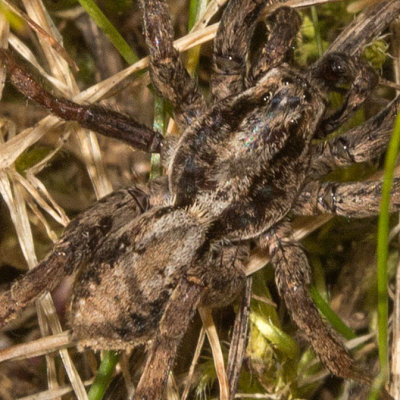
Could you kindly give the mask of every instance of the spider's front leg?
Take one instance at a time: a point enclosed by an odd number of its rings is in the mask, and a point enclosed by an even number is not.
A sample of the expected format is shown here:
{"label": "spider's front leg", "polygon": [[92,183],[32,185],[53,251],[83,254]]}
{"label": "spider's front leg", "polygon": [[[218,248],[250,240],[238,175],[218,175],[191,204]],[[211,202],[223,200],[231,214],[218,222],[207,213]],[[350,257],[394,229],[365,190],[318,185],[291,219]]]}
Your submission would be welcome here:
{"label": "spider's front leg", "polygon": [[282,224],[275,230],[267,233],[260,241],[261,246],[269,248],[271,261],[275,269],[275,277],[279,293],[284,300],[293,320],[302,331],[323,363],[334,375],[367,383],[371,383],[370,377],[358,368],[356,364],[334,332],[326,325],[311,298],[308,291],[310,285],[311,273],[307,258],[299,244],[288,239],[289,233],[286,225]]}
{"label": "spider's front leg", "polygon": [[342,84],[351,84],[341,108],[320,122],[318,136],[323,137],[340,127],[365,101],[370,95],[373,89],[377,86],[379,79],[375,71],[368,65],[363,62],[345,54],[337,53],[330,53],[318,61],[315,65],[311,67],[311,79],[319,81],[322,86],[328,89],[339,89]]}
{"label": "spider's front leg", "polygon": [[301,19],[297,11],[289,7],[281,7],[274,12],[268,19],[272,26],[268,39],[256,57],[255,63],[250,68],[247,75],[247,86],[252,86],[269,70],[282,64],[285,60],[293,42],[301,26]]}
{"label": "spider's front leg", "polygon": [[150,71],[152,82],[158,92],[174,106],[174,112],[178,123],[184,128],[205,111],[206,107],[205,101],[199,89],[195,80],[191,78],[184,66],[178,52],[173,45],[173,31],[168,10],[167,4],[165,0],[143,0],[142,3],[146,43],[149,49],[150,55]]}
{"label": "spider's front leg", "polygon": [[322,176],[327,174],[337,168],[348,167],[355,163],[365,162],[378,157],[386,150],[393,128],[393,121],[400,109],[400,96],[396,96],[384,109],[361,125],[354,128],[342,135],[335,137],[331,140],[313,145],[312,150],[312,158],[309,175],[310,179],[317,179]]}
{"label": "spider's front leg", "polygon": [[259,16],[263,8],[267,6],[269,2],[265,0],[251,1],[232,0],[228,4],[223,14],[214,43],[213,70],[211,81],[211,88],[214,99],[218,101],[228,96],[238,94],[246,88],[252,86],[270,69],[282,63],[301,24],[301,19],[296,11],[288,7],[279,8],[267,18],[272,27],[268,40],[255,57],[255,61],[246,74],[251,39]]}
{"label": "spider's front leg", "polygon": [[340,85],[344,83],[350,85],[346,98],[341,109],[321,122],[319,136],[322,137],[331,132],[343,124],[349,117],[365,100],[378,82],[378,77],[372,69],[360,60],[360,55],[364,47],[385,29],[400,13],[400,2],[396,0],[384,0],[375,3],[364,10],[352,23],[347,26],[331,45],[322,58],[311,67],[311,79],[319,79],[323,86],[331,89],[336,87],[340,90]]}
{"label": "spider's front leg", "polygon": [[214,42],[213,63],[213,73],[211,79],[211,88],[214,99],[219,100],[231,95],[240,93],[244,88],[244,80],[246,69],[247,56],[250,44],[250,40],[256,24],[257,18],[267,2],[262,0],[257,1],[249,0],[231,0],[227,5],[222,17],[220,23]]}
{"label": "spider's front leg", "polygon": [[[316,179],[328,173],[338,167],[345,167],[357,162],[363,162],[377,157],[385,150],[392,131],[393,121],[400,108],[400,96],[397,96],[392,102],[376,115],[361,125],[338,137],[326,142],[314,145],[312,149],[312,162],[308,179]],[[350,70],[355,70],[351,65],[367,43],[382,32],[400,12],[400,2],[396,0],[386,0],[375,3],[363,11],[338,37],[330,47],[321,60],[315,64],[313,74],[320,75],[323,70],[328,71],[327,77],[331,76],[331,84],[335,83],[335,76],[340,77],[335,71],[340,68],[342,58],[344,65],[343,70],[346,71],[346,59],[350,58]],[[328,117],[323,124],[320,136],[324,135],[340,122],[344,118],[337,114],[337,122]],[[363,83],[365,89],[374,82],[376,78],[372,78],[370,82]],[[336,64],[329,65],[328,59],[336,60]],[[357,89],[354,94],[352,102],[357,95]],[[356,64],[355,75],[359,72]],[[360,74],[359,84],[363,85]],[[324,126],[328,127],[328,131],[323,131]],[[322,76],[318,78],[323,80],[326,78]],[[361,70],[365,70],[365,64]],[[369,94],[367,89],[365,95]]]}
{"label": "spider's front leg", "polygon": [[110,137],[123,141],[137,149],[152,153],[153,152],[160,152],[163,137],[157,132],[152,130],[123,114],[94,105],[81,105],[64,98],[54,96],[39,83],[32,76],[14,57],[10,51],[0,49],[0,60],[4,63],[7,68],[11,82],[20,92],[28,98],[33,100],[60,118],[69,121],[75,121],[84,127]]}

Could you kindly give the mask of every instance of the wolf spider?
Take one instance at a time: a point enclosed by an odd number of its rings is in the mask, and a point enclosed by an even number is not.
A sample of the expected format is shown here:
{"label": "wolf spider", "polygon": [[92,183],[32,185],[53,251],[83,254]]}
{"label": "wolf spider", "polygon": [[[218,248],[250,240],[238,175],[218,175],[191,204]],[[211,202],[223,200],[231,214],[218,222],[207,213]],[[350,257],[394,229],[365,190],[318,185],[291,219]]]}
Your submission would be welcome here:
{"label": "wolf spider", "polygon": [[[301,22],[298,13],[287,7],[276,8],[267,16],[272,28],[267,41],[255,53],[253,63],[248,64],[250,43],[258,18],[268,3],[263,0],[230,0],[224,11],[214,44],[211,84],[212,104],[208,105],[195,80],[190,77],[172,43],[172,28],[165,0],[143,0],[142,4],[145,36],[150,53],[150,73],[154,88],[173,105],[175,120],[183,133],[179,140],[169,139],[123,115],[91,105],[79,105],[49,93],[5,50],[1,54],[13,84],[26,96],[35,100],[63,119],[75,121],[102,134],[117,138],[145,151],[161,153],[168,176],[141,187],[135,186],[112,193],[70,223],[50,254],[36,267],[0,296],[0,319],[2,326],[15,317],[18,312],[46,291],[54,289],[63,277],[76,274],[69,317],[73,336],[85,348],[126,350],[142,343],[149,344],[149,353],[134,399],[160,399],[180,341],[197,307],[201,305],[216,307],[230,304],[243,289],[250,244],[269,250],[278,289],[293,320],[302,331],[325,366],[335,375],[368,383],[371,377],[357,366],[339,338],[323,320],[309,295],[310,268],[302,247],[291,238],[290,218],[294,215],[331,214],[358,218],[377,214],[382,182],[371,181],[352,183],[320,182],[321,178],[335,168],[367,160],[383,152],[387,143],[394,116],[399,108],[400,97],[396,98],[379,113],[361,125],[328,142],[314,144],[311,139],[325,137],[339,127],[363,104],[379,81],[375,72],[358,58],[362,47],[389,24],[400,12],[400,1],[386,0],[367,9],[338,37],[322,58],[303,71],[289,65],[286,61]],[[328,95],[332,90],[346,94],[343,106],[335,112],[328,112]],[[400,209],[400,179],[395,178],[391,211]]]}

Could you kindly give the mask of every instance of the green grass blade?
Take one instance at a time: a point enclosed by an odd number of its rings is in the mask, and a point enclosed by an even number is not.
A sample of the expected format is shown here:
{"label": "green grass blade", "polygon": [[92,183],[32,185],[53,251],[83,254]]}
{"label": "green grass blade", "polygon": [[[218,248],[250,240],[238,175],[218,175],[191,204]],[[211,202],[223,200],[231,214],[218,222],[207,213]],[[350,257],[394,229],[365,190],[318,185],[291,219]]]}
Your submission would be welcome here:
{"label": "green grass blade", "polygon": [[81,5],[90,16],[96,24],[104,33],[119,52],[126,62],[132,64],[139,60],[138,58],[129,45],[123,38],[117,30],[111,23],[96,4],[93,0],[78,0]]}
{"label": "green grass blade", "polygon": [[101,400],[103,397],[112,379],[113,373],[119,357],[118,352],[114,351],[105,352],[99,368],[94,382],[90,388],[88,395],[89,400]]}
{"label": "green grass blade", "polygon": [[334,329],[347,339],[352,339],[356,337],[356,335],[340,318],[331,308],[327,302],[323,298],[314,286],[310,288],[310,294],[313,301],[316,305],[319,310],[327,319]]}
{"label": "green grass blade", "polygon": [[385,170],[382,189],[382,196],[378,225],[377,256],[378,272],[378,343],[380,367],[380,373],[374,383],[374,386],[369,396],[369,400],[377,399],[380,385],[386,381],[389,372],[388,349],[388,313],[387,270],[388,248],[389,224],[389,215],[390,199],[392,183],[400,142],[400,113],[396,119],[393,133],[390,140],[385,160]]}
{"label": "green grass blade", "polygon": [[[198,20],[205,10],[207,5],[207,0],[191,0],[189,8],[189,18],[188,27],[189,31]],[[193,75],[195,74],[198,64],[200,55],[200,50],[201,46],[196,46],[188,51],[187,54],[185,66],[190,74]]]}
{"label": "green grass blade", "polygon": [[318,17],[317,9],[314,5],[311,8],[311,16],[314,27],[315,33],[315,39],[317,46],[319,56],[322,56],[323,52],[324,52],[323,47],[321,36],[321,34]]}

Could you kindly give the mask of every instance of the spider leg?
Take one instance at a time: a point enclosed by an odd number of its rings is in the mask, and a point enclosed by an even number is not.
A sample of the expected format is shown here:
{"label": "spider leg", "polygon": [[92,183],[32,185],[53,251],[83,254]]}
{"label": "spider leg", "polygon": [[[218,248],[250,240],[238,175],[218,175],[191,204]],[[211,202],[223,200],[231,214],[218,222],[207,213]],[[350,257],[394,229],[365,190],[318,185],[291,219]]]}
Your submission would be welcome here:
{"label": "spider leg", "polygon": [[251,67],[247,75],[247,86],[252,86],[270,69],[282,64],[286,57],[292,43],[296,36],[301,24],[301,19],[297,11],[289,7],[282,7],[278,9],[268,18],[271,22],[273,26],[271,32],[267,41],[259,53],[255,62]]}
{"label": "spider leg", "polygon": [[372,41],[376,37],[400,14],[400,3],[396,0],[383,0],[385,1],[374,2],[370,6],[365,8],[339,35],[330,46],[322,58],[321,61],[331,53],[342,53],[351,56],[359,56],[366,45]]}
{"label": "spider leg", "polygon": [[106,241],[110,234],[126,223],[127,220],[132,220],[149,207],[149,195],[136,186],[115,192],[105,197],[70,223],[50,254],[36,267],[28,272],[19,280],[14,283],[9,290],[0,294],[0,327],[15,317],[17,313],[35,300],[45,292],[54,289],[64,276],[74,274],[83,262],[89,258],[96,247],[101,246]]}
{"label": "spider leg", "polygon": [[61,97],[56,97],[49,92],[39,83],[32,76],[12,55],[8,50],[0,49],[0,58],[5,64],[7,68],[11,82],[22,94],[38,103],[60,118],[69,121],[76,121],[82,126],[106,136],[118,139],[138,149],[148,152],[160,152],[163,137],[158,133],[148,128],[123,114],[94,105],[81,105]]}
{"label": "spider leg", "polygon": [[328,173],[337,168],[350,166],[354,163],[364,162],[377,157],[383,153],[386,149],[393,129],[393,121],[400,108],[400,96],[398,96],[376,115],[368,120],[363,124],[352,129],[340,136],[336,137],[329,141],[313,145],[312,152],[312,159],[310,168],[309,177],[316,179]]}
{"label": "spider leg", "polygon": [[211,91],[216,102],[228,96],[240,93],[244,88],[244,80],[246,69],[246,63],[250,42],[259,14],[267,2],[260,0],[256,1],[252,0],[230,0],[223,13],[214,43],[213,62],[211,82]]}
{"label": "spider leg", "polygon": [[342,125],[365,101],[369,96],[374,88],[378,84],[379,78],[375,71],[368,65],[361,61],[347,55],[339,53],[330,53],[321,60],[311,67],[311,73],[312,79],[316,79],[323,87],[332,88],[333,90],[343,84],[350,83],[350,87],[344,100],[342,107],[331,115],[322,120],[317,133],[319,137],[323,137],[332,132]]}
{"label": "spider leg", "polygon": [[204,286],[200,284],[196,278],[182,277],[172,294],[167,305],[159,326],[156,337],[153,342],[141,377],[136,391],[134,396],[134,400],[157,400],[162,399],[169,370],[173,365],[178,346],[199,303],[204,292]]}
{"label": "spider leg", "polygon": [[192,120],[196,118],[202,114],[206,108],[206,103],[198,87],[196,82],[189,74],[185,68],[177,50],[173,47],[173,29],[171,23],[167,4],[165,0],[143,0],[142,5],[144,16],[144,29],[146,41],[150,54],[150,70],[151,78],[156,90],[166,99],[171,102],[175,110],[175,116],[179,124],[184,127],[188,126]]}
{"label": "spider leg", "polygon": [[[382,181],[371,180],[371,181],[348,183],[328,182],[322,183],[315,181],[310,183],[304,188],[297,201],[294,211],[296,215],[308,215],[331,214],[355,218],[362,218],[372,216],[379,214],[380,203],[382,190]],[[399,211],[400,205],[400,177],[395,177],[393,181],[391,202],[390,207],[391,212]]]}
{"label": "spider leg", "polygon": [[260,245],[269,248],[271,261],[275,269],[275,278],[279,293],[284,300],[293,320],[303,333],[305,338],[310,342],[314,350],[324,364],[334,375],[349,379],[354,379],[366,383],[371,383],[370,377],[359,368],[334,332],[326,325],[309,295],[308,289],[310,284],[311,272],[306,256],[298,243],[294,242],[287,238],[288,233],[285,225],[280,225],[274,232],[269,232],[260,239]]}
{"label": "spider leg", "polygon": [[233,400],[236,394],[240,373],[245,355],[246,351],[248,324],[250,312],[250,306],[252,290],[252,277],[247,277],[244,291],[240,302],[238,311],[235,318],[233,329],[232,338],[229,351],[227,367],[227,374],[229,385],[229,399]]}
{"label": "spider leg", "polygon": [[364,64],[357,61],[363,48],[385,29],[400,13],[400,3],[396,0],[386,0],[381,2],[377,2],[368,7],[350,24],[346,28],[334,41],[321,59],[317,61],[311,69],[311,73],[315,78],[320,79],[325,82],[324,84],[329,86],[337,79],[341,80],[344,78],[353,80],[342,108],[322,122],[320,136],[323,136],[339,127],[364,100],[377,82],[377,77],[373,70],[369,68]]}
{"label": "spider leg", "polygon": [[[213,307],[225,306],[232,303],[246,283],[247,297],[243,305],[243,312],[236,335],[239,335],[238,341],[244,341],[243,337],[247,329],[248,305],[251,287],[244,274],[245,262],[248,258],[248,244],[239,245],[223,244],[218,242],[210,245],[208,251],[188,269],[184,277],[180,278],[179,282],[172,293],[159,324],[157,334],[152,344],[147,361],[133,400],[160,400],[162,396],[168,372],[173,365],[178,346],[198,305]],[[240,353],[230,356],[238,361],[243,355],[244,347],[236,350]],[[237,384],[235,376],[230,376],[233,385]],[[237,373],[231,365],[230,370],[232,374]],[[236,389],[232,386],[232,390]]]}

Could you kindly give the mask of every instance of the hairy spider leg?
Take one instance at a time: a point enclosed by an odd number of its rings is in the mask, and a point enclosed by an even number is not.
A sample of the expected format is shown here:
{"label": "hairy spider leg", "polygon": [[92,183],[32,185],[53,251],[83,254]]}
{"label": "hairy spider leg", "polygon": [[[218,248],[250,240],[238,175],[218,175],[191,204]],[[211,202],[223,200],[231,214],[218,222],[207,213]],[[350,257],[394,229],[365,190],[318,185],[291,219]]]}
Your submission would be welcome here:
{"label": "hairy spider leg", "polygon": [[153,84],[158,93],[173,104],[175,118],[177,122],[182,128],[186,128],[191,122],[202,114],[206,108],[206,104],[203,96],[200,91],[196,82],[189,74],[185,68],[177,50],[173,46],[173,29],[171,24],[169,10],[165,0],[143,0],[141,3],[143,8],[144,28],[146,43],[148,47],[150,56],[150,73]]}
{"label": "hairy spider leg", "polygon": [[336,111],[322,120],[318,129],[317,134],[319,137],[323,137],[332,132],[344,124],[357,109],[365,102],[379,82],[378,74],[368,65],[360,60],[348,55],[339,53],[330,53],[324,57],[322,61],[318,61],[315,65],[311,67],[311,79],[318,80],[329,89],[342,91],[340,85],[351,83],[341,107]]}
{"label": "hairy spider leg", "polygon": [[[346,217],[359,218],[374,216],[379,215],[382,190],[382,181],[378,180],[370,180],[363,182],[352,182],[348,183],[336,182],[310,182],[304,189],[298,199],[294,211],[295,214],[306,216],[325,214],[332,214]],[[397,212],[400,208],[400,177],[395,177],[393,181],[392,190],[392,195],[390,205],[390,212]]]}
{"label": "hairy spider leg", "polygon": [[390,102],[385,108],[362,124],[350,130],[344,134],[327,141],[313,145],[312,152],[312,159],[308,178],[317,179],[327,174],[337,168],[346,167],[373,159],[385,152],[393,129],[393,121],[400,109],[400,94],[395,99]]}
{"label": "hairy spider leg", "polygon": [[252,277],[247,277],[244,290],[241,299],[235,318],[229,352],[226,372],[229,384],[229,400],[234,400],[237,391],[237,387],[244,358],[246,354],[248,323],[250,315],[250,306],[252,294]]}
{"label": "hairy spider leg", "polygon": [[35,101],[46,108],[55,115],[67,121],[76,121],[82,126],[106,136],[118,139],[138,149],[148,152],[160,152],[162,142],[163,138],[159,133],[152,130],[123,114],[94,105],[81,105],[64,98],[54,96],[39,83],[38,83],[28,71],[18,63],[9,51],[2,49],[0,51],[0,58],[5,64],[7,68],[11,82],[24,96]]}
{"label": "hairy spider leg", "polygon": [[245,87],[246,63],[251,40],[257,20],[261,11],[269,1],[263,0],[255,1],[253,0],[230,0],[223,13],[214,42],[214,48],[212,64],[212,73],[210,85],[213,97],[216,102],[229,96],[238,94],[243,91]]}
{"label": "hairy spider leg", "polygon": [[0,327],[4,326],[10,321],[16,317],[18,313],[44,293],[53,290],[66,274],[65,267],[67,263],[68,253],[62,252],[52,252],[48,257],[33,269],[29,270],[22,278],[13,283],[10,289],[0,294]]}
{"label": "hairy spider leg", "polygon": [[[326,82],[326,77],[330,75],[336,76],[340,79],[344,78],[349,80],[353,79],[342,108],[332,115],[327,117],[321,124],[321,128],[318,134],[321,138],[336,129],[349,118],[352,113],[363,103],[377,83],[377,76],[367,65],[359,61],[360,55],[365,46],[369,43],[387,27],[400,13],[400,2],[396,0],[383,0],[368,7],[350,24],[341,33],[330,46],[323,56],[311,67],[311,74],[318,78],[318,75],[329,87],[329,78]],[[334,71],[329,67],[332,62],[335,64]],[[341,62],[339,58],[343,58]]]}
{"label": "hairy spider leg", "polygon": [[111,235],[128,221],[132,220],[148,208],[148,195],[139,188],[131,187],[110,194],[102,199],[71,222],[54,247],[53,251],[37,266],[28,272],[19,280],[13,283],[10,289],[0,294],[0,327],[15,318],[20,311],[35,300],[45,292],[50,291],[56,287],[63,277],[75,273],[83,263],[89,259],[96,248],[101,248]]}
{"label": "hairy spider leg", "polygon": [[200,301],[205,290],[204,286],[198,283],[196,279],[191,280],[190,277],[183,277],[176,286],[169,300],[162,318],[159,325],[156,336],[151,346],[147,360],[136,391],[134,396],[134,400],[139,400],[162,399],[169,371],[173,366],[178,346]]}
{"label": "hairy spider leg", "polygon": [[297,11],[289,7],[281,7],[271,14],[268,18],[272,25],[268,38],[257,55],[255,61],[251,66],[247,75],[247,87],[252,86],[270,69],[280,65],[284,62],[291,50],[292,44],[301,26],[301,19]]}
{"label": "hairy spider leg", "polygon": [[371,380],[366,372],[360,370],[335,333],[323,320],[309,294],[309,289],[311,278],[311,270],[306,256],[299,244],[289,239],[290,231],[286,223],[281,223],[274,231],[268,233],[260,239],[260,245],[269,249],[271,262],[275,270],[275,279],[280,296],[284,299],[288,310],[293,320],[303,333],[305,338],[311,343],[314,350],[327,368],[335,375],[348,379],[354,379],[369,384]]}
{"label": "hairy spider leg", "polygon": [[321,60],[330,53],[340,53],[355,57],[359,57],[365,46],[369,43],[387,27],[396,17],[400,12],[400,2],[397,0],[383,0],[378,2],[375,2],[363,10],[339,35],[331,45]]}

